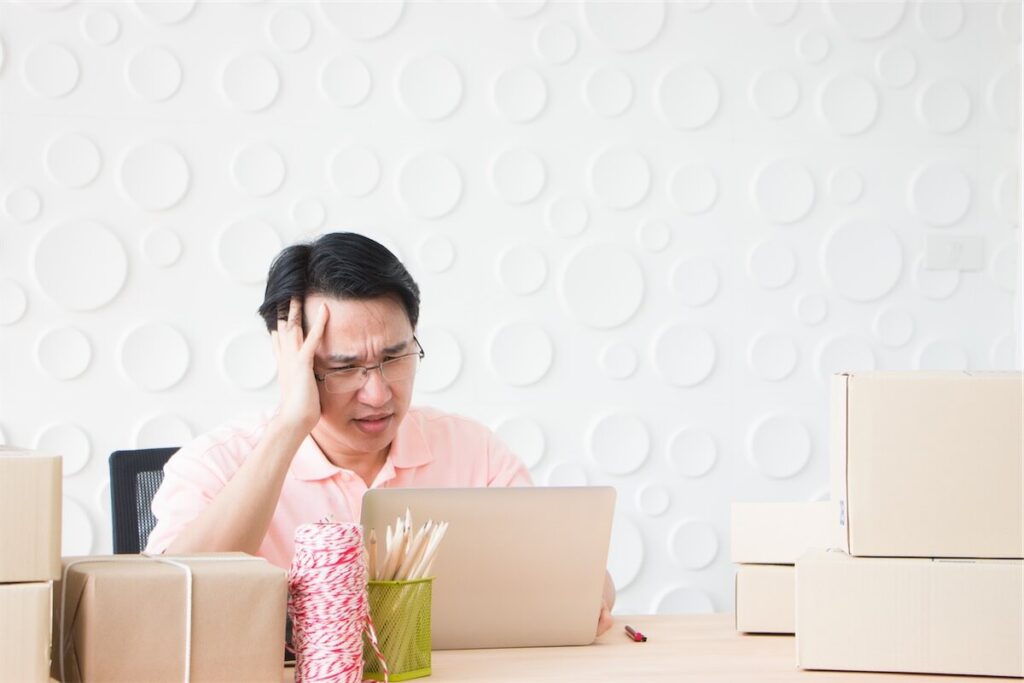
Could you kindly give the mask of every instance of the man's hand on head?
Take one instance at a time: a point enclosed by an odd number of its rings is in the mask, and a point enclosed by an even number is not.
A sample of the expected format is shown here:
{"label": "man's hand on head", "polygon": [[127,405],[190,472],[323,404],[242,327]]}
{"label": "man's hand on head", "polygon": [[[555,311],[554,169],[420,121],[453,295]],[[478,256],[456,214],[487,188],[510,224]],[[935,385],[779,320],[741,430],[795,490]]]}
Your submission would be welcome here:
{"label": "man's hand on head", "polygon": [[313,368],[313,357],[323,337],[329,315],[327,304],[321,304],[309,329],[308,335],[303,334],[302,301],[297,297],[291,299],[287,319],[278,319],[277,330],[271,333],[272,342],[278,366],[278,382],[280,389],[280,401],[275,419],[281,420],[286,427],[308,434],[319,421],[321,412],[320,399]]}

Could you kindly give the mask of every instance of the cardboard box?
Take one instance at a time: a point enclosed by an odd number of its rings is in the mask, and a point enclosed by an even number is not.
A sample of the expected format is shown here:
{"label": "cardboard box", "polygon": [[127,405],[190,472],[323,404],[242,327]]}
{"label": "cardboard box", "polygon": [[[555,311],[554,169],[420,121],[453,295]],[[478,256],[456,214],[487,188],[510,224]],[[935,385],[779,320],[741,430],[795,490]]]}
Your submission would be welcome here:
{"label": "cardboard box", "polygon": [[739,565],[736,576],[736,627],[738,631],[749,633],[795,634],[795,569],[793,565],[755,565]]}
{"label": "cardboard box", "polygon": [[36,583],[20,583],[0,585],[0,676],[0,683],[48,683],[50,668],[50,623],[52,584],[48,582]]}
{"label": "cardboard box", "polygon": [[62,500],[62,462],[60,456],[0,446],[0,583],[55,581],[60,575]]}
{"label": "cardboard box", "polygon": [[1024,378],[1021,373],[915,372],[878,372],[834,376],[832,386],[832,497],[837,503],[838,546],[856,556],[1024,558],[1024,437],[1022,433]]}
{"label": "cardboard box", "polygon": [[1024,562],[1017,560],[970,560],[899,558],[854,558],[840,551],[814,551],[801,558],[796,565],[796,636],[799,667],[811,669],[957,674],[1024,677]]}
{"label": "cardboard box", "polygon": [[[187,577],[184,568],[144,556],[121,555],[63,559],[68,568],[66,586],[55,586],[54,633],[64,633],[64,682],[69,683],[98,681],[117,682],[179,683],[184,676],[187,593]],[[159,557],[186,564],[192,574],[191,619],[191,682],[225,681],[281,683],[287,590],[286,572],[261,559],[238,553]],[[55,635],[52,675],[60,679],[59,642]],[[60,622],[60,601],[65,607],[63,631]]]}
{"label": "cardboard box", "polygon": [[830,502],[786,502],[782,503],[733,503],[731,518],[731,561],[738,564],[792,564],[810,548],[829,548],[835,545],[835,505]]}

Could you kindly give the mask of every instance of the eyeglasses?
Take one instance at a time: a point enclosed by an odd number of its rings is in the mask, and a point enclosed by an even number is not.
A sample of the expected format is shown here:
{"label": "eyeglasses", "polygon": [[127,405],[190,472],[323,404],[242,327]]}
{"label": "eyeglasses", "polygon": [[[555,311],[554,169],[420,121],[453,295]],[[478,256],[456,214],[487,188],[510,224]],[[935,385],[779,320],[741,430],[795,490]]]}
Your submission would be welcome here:
{"label": "eyeglasses", "polygon": [[377,364],[368,366],[354,366],[331,371],[321,375],[313,374],[316,380],[323,383],[325,390],[329,393],[346,393],[358,390],[364,386],[367,381],[371,371],[379,369],[384,380],[389,383],[394,383],[412,378],[417,372],[419,361],[425,357],[425,351],[415,335],[413,339],[420,351],[386,359]]}

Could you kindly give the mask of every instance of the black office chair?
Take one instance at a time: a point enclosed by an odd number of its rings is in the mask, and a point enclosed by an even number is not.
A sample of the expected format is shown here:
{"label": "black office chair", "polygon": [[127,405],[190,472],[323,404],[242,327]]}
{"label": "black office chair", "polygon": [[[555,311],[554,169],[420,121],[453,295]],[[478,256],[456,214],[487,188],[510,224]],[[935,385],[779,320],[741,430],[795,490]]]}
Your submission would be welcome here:
{"label": "black office chair", "polygon": [[114,451],[109,458],[113,553],[118,554],[138,554],[145,548],[149,535],[157,523],[151,511],[151,502],[163,479],[163,465],[179,449],[175,447]]}

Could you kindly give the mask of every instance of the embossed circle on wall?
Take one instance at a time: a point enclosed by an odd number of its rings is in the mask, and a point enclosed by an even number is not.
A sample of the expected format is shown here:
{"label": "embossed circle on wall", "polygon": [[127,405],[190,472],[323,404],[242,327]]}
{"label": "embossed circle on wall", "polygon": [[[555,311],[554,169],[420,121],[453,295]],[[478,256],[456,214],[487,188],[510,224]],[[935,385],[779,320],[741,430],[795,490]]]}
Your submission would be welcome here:
{"label": "embossed circle on wall", "polygon": [[398,99],[414,117],[427,121],[437,121],[446,118],[454,112],[461,102],[463,90],[462,79],[458,69],[448,58],[433,54],[411,59],[399,68],[396,83]]}
{"label": "embossed circle on wall", "polygon": [[48,146],[44,155],[44,165],[51,178],[60,185],[72,188],[80,188],[88,185],[99,175],[102,165],[102,158],[98,147],[90,137],[80,133],[69,133],[54,139]]}
{"label": "embossed circle on wall", "polygon": [[[78,311],[94,310],[106,304],[116,297],[123,287],[127,272],[127,257],[123,247],[111,230],[93,220],[60,224],[44,233],[36,245],[32,259],[34,275],[44,293],[63,307]],[[82,254],[88,254],[90,258],[82,258]]]}
{"label": "embossed circle on wall", "polygon": [[667,120],[669,124],[682,129],[695,129],[704,126],[713,119],[719,108],[720,96],[718,82],[712,74],[702,67],[691,65],[682,65],[669,70],[660,77],[655,86],[655,104],[660,114]]}
{"label": "embossed circle on wall", "polygon": [[892,0],[885,2],[852,2],[848,0],[829,0],[825,5],[834,21],[852,37],[859,40],[872,40],[883,37],[893,31],[900,23],[905,12],[905,0]]}
{"label": "embossed circle on wall", "polygon": [[154,228],[144,234],[141,244],[141,250],[144,257],[149,263],[157,267],[166,268],[176,263],[180,257],[182,250],[182,243],[176,234],[170,230],[163,228]]}
{"label": "embossed circle on wall", "polygon": [[812,326],[817,325],[824,321],[827,315],[828,309],[828,305],[826,300],[822,295],[815,293],[803,293],[797,298],[794,306],[797,318],[805,325]]}
{"label": "embossed circle on wall", "polygon": [[309,233],[314,231],[321,227],[326,220],[327,211],[322,201],[316,198],[305,198],[307,199],[297,200],[292,206],[291,217],[296,229],[304,233]]}
{"label": "embossed circle on wall", "polygon": [[380,163],[376,154],[372,149],[361,145],[354,145],[345,148],[336,153],[331,160],[329,171],[330,178],[335,189],[345,195],[352,197],[363,197],[375,190],[380,180],[381,172]]}
{"label": "embossed circle on wall", "polygon": [[967,370],[970,364],[967,352],[961,345],[950,340],[934,340],[921,347],[916,356],[915,368],[919,370],[931,370],[960,371]]}
{"label": "embossed circle on wall", "polygon": [[799,82],[790,72],[779,69],[767,69],[759,71],[750,82],[748,94],[751,105],[763,116],[774,119],[784,118],[795,110],[800,100],[800,91]]}
{"label": "embossed circle on wall", "polygon": [[325,64],[320,73],[319,85],[322,92],[335,104],[342,107],[354,107],[364,102],[369,95],[372,88],[372,78],[368,68],[362,60],[355,56],[347,55],[335,58]]}
{"label": "embossed circle on wall", "polygon": [[587,444],[592,458],[607,474],[622,475],[633,473],[642,467],[647,459],[650,447],[650,436],[647,426],[636,416],[626,413],[611,413],[600,418],[593,424],[588,434]]}
{"label": "embossed circle on wall", "polygon": [[780,160],[766,164],[759,169],[752,178],[751,191],[752,200],[765,218],[773,222],[785,224],[796,222],[807,215],[813,205],[815,197],[814,180],[804,165],[792,160]]}
{"label": "embossed circle on wall", "polygon": [[747,267],[749,276],[760,287],[766,289],[776,289],[784,286],[791,282],[796,273],[797,264],[796,255],[790,246],[780,241],[764,241],[754,246],[749,253]]}
{"label": "embossed circle on wall", "polygon": [[819,112],[825,123],[837,133],[851,136],[861,134],[871,127],[878,117],[879,99],[875,86],[865,78],[854,74],[840,74],[830,78],[820,89],[818,97]]}
{"label": "embossed circle on wall", "polygon": [[703,429],[688,427],[677,431],[669,440],[668,449],[668,459],[675,471],[687,478],[697,478],[702,477],[711,471],[717,460],[717,446],[712,435]]}
{"label": "embossed circle on wall", "polygon": [[1021,217],[1021,197],[1019,193],[1020,181],[1020,169],[1010,169],[1000,174],[993,192],[993,199],[995,207],[999,213],[1008,223],[1011,227],[1019,228]]}
{"label": "embossed circle on wall", "polygon": [[275,379],[277,366],[269,335],[263,330],[239,332],[228,338],[221,348],[220,357],[220,367],[225,378],[236,388],[248,391],[260,389],[270,384]]}
{"label": "embossed circle on wall", "polygon": [[792,416],[770,415],[757,421],[751,429],[748,436],[748,453],[751,462],[760,473],[772,478],[781,479],[796,476],[807,464],[811,455],[811,440],[809,432],[801,420]]}
{"label": "embossed circle on wall", "polygon": [[424,269],[434,273],[441,273],[450,269],[455,260],[455,247],[450,239],[441,235],[427,235],[420,242],[417,248],[417,256]]}
{"label": "embossed circle on wall", "polygon": [[613,209],[627,209],[637,205],[645,199],[649,193],[651,181],[651,173],[648,161],[642,154],[632,149],[620,146],[608,148],[597,154],[590,163],[588,169],[588,177],[590,188],[595,197],[606,206]]}
{"label": "embossed circle on wall", "polygon": [[521,147],[504,151],[497,155],[491,164],[490,177],[494,190],[501,199],[512,204],[524,204],[536,199],[544,188],[546,177],[545,165],[541,158],[532,151]]}
{"label": "embossed circle on wall", "polygon": [[163,413],[150,416],[140,421],[135,428],[134,437],[134,449],[155,448],[181,446],[190,442],[193,438],[193,431],[186,421],[176,415],[168,413]]}
{"label": "embossed circle on wall", "polygon": [[703,258],[692,258],[678,261],[672,268],[670,276],[670,289],[688,306],[702,306],[712,301],[718,292],[719,282],[718,272],[713,262]]}
{"label": "embossed circle on wall", "polygon": [[710,614],[715,612],[715,606],[709,595],[704,591],[698,588],[687,586],[677,586],[665,591],[656,601],[654,607],[654,614]]}
{"label": "embossed circle on wall", "polygon": [[671,505],[671,493],[666,486],[659,484],[646,484],[637,491],[636,498],[636,507],[643,514],[652,517],[656,517],[665,513]]}
{"label": "embossed circle on wall", "polygon": [[830,380],[831,374],[874,370],[876,365],[874,352],[869,344],[859,337],[850,335],[833,337],[825,341],[818,350],[817,365],[819,378],[827,384]]}
{"label": "embossed circle on wall", "polygon": [[103,46],[112,44],[120,36],[120,23],[116,15],[106,10],[90,11],[83,16],[81,27],[85,37],[95,44]]}
{"label": "embossed circle on wall", "polygon": [[545,448],[545,435],[539,424],[531,418],[521,416],[517,416],[504,420],[495,430],[495,435],[514,453],[521,459],[526,467],[531,469],[538,465],[544,456]]}
{"label": "embossed circle on wall", "polygon": [[991,262],[990,271],[993,279],[998,286],[1008,293],[1013,293],[1019,286],[1021,263],[1020,253],[1021,249],[1019,240],[1015,239],[1008,242],[994,250]]}
{"label": "embossed circle on wall", "polygon": [[593,71],[588,75],[583,84],[583,96],[585,101],[594,113],[607,118],[612,118],[620,115],[628,109],[633,99],[634,88],[632,81],[627,73],[615,67],[602,67]]}
{"label": "embossed circle on wall", "polygon": [[553,360],[554,346],[547,332],[537,324],[525,322],[515,322],[503,326],[497,329],[490,340],[488,356],[492,368],[501,380],[513,386],[528,386],[541,380],[549,371]]}
{"label": "embossed circle on wall", "polygon": [[828,187],[829,194],[834,201],[840,204],[850,204],[857,201],[861,197],[864,187],[864,181],[862,175],[855,169],[848,167],[841,167],[834,170],[829,176]]}
{"label": "embossed circle on wall", "polygon": [[166,48],[151,45],[143,48],[133,54],[126,64],[125,77],[130,88],[141,97],[150,102],[159,102],[169,99],[178,91],[182,80],[182,68],[177,58]]}
{"label": "embossed circle on wall", "polygon": [[70,326],[49,329],[39,337],[35,349],[37,362],[41,370],[55,379],[66,381],[80,376],[88,367],[92,358],[92,347],[88,338],[80,329]]}
{"label": "embossed circle on wall", "polygon": [[913,276],[913,281],[917,290],[927,297],[936,300],[948,299],[957,289],[960,282],[960,273],[956,270],[931,270],[927,268],[924,255],[919,255],[915,262]]}
{"label": "embossed circle on wall", "polygon": [[936,162],[920,168],[913,176],[910,186],[910,200],[913,207],[923,220],[932,225],[939,226],[950,225],[960,220],[969,210],[971,199],[971,184],[967,177],[954,162]]}
{"label": "embossed circle on wall", "polygon": [[54,423],[42,429],[37,435],[34,446],[35,449],[43,452],[57,454],[62,456],[62,470],[65,477],[75,474],[83,470],[88,463],[91,453],[91,444],[88,435],[78,426],[68,423]]}
{"label": "embossed circle on wall", "polygon": [[782,333],[763,333],[758,335],[752,340],[748,349],[748,364],[753,371],[763,379],[771,381],[779,381],[789,376],[795,370],[798,359],[798,351],[795,343],[789,336]]}
{"label": "embossed circle on wall", "polygon": [[264,142],[255,142],[244,146],[237,151],[232,162],[231,175],[236,185],[243,191],[253,196],[263,197],[272,194],[278,190],[284,182],[286,174],[285,160],[279,151],[271,144]]}
{"label": "embossed circle on wall", "polygon": [[121,187],[128,197],[142,208],[151,211],[159,211],[168,209],[178,204],[184,197],[188,190],[190,182],[190,171],[188,163],[178,149],[168,143],[158,142],[150,142],[131,147],[121,161],[117,176]]}
{"label": "embossed circle on wall", "polygon": [[669,551],[674,561],[684,568],[693,570],[705,568],[713,562],[718,552],[719,544],[717,534],[712,526],[706,522],[697,520],[686,520],[675,525],[670,533],[669,542]]}
{"label": "embossed circle on wall", "polygon": [[971,112],[971,96],[962,84],[950,80],[936,80],[926,85],[919,93],[917,101],[917,116],[934,132],[946,134],[960,130],[969,120]]}
{"label": "embossed circle on wall", "polygon": [[37,191],[28,187],[21,187],[9,191],[4,199],[4,207],[7,214],[15,221],[22,223],[32,222],[41,213],[42,201]]}
{"label": "embossed circle on wall", "polygon": [[988,102],[991,113],[1007,130],[1016,131],[1020,125],[1021,107],[1021,69],[1019,65],[1011,65],[999,71],[990,82],[988,89]]}
{"label": "embossed circle on wall", "polygon": [[1016,44],[1020,44],[1022,35],[1021,18],[1022,9],[1021,3],[1016,0],[1003,0],[999,7],[998,16],[998,23],[1001,31],[1010,41]]}
{"label": "embossed circle on wall", "polygon": [[439,218],[448,214],[456,207],[462,195],[462,177],[457,167],[450,158],[440,153],[427,151],[417,154],[406,160],[399,170],[397,180],[398,197],[413,214],[425,218]]}
{"label": "embossed circle on wall", "polygon": [[566,238],[578,235],[586,229],[589,219],[589,212],[585,203],[578,198],[562,195],[552,200],[545,209],[545,221],[549,228],[557,234]]}
{"label": "embossed circle on wall", "polygon": [[752,14],[758,19],[766,23],[773,25],[781,25],[791,20],[796,13],[799,7],[799,0],[780,0],[773,2],[762,2],[759,0],[748,0],[748,6]]}
{"label": "embossed circle on wall", "polygon": [[880,79],[888,85],[897,88],[908,85],[915,78],[917,71],[917,62],[913,53],[905,47],[890,46],[880,51],[876,60],[876,71]]}
{"label": "embossed circle on wall", "polygon": [[152,22],[164,25],[179,23],[189,17],[194,9],[197,0],[175,0],[171,1],[165,0],[135,0],[135,7],[140,14]]}
{"label": "embossed circle on wall", "polygon": [[23,75],[25,83],[37,94],[46,97],[57,98],[68,94],[77,86],[80,75],[79,62],[73,53],[64,46],[51,43],[44,43],[29,49],[23,60]]}
{"label": "embossed circle on wall", "polygon": [[614,328],[625,323],[633,317],[639,309],[644,295],[644,284],[642,270],[636,259],[631,253],[611,244],[590,245],[571,254],[562,270],[559,285],[559,292],[563,305],[577,321],[589,327],[600,329]]}
{"label": "embossed circle on wall", "polygon": [[599,364],[606,377],[619,380],[628,378],[635,372],[638,364],[638,356],[634,348],[625,342],[613,341],[606,345],[599,355]]}
{"label": "embossed circle on wall", "polygon": [[[552,466],[548,473],[546,484],[549,486],[584,486],[588,485],[588,477],[585,469],[577,463],[567,462],[560,462]],[[612,561],[609,556],[609,563]]]}
{"label": "embossed circle on wall", "polygon": [[623,590],[634,582],[638,575],[643,564],[645,556],[645,549],[643,537],[639,527],[632,521],[622,514],[616,514],[613,519],[609,552],[608,557],[608,571],[617,590]]}
{"label": "embossed circle on wall", "polygon": [[547,102],[547,88],[544,78],[532,67],[520,66],[502,71],[494,81],[493,90],[494,105],[502,115],[513,122],[522,123],[533,121],[544,109]]}
{"label": "embossed circle on wall", "polygon": [[360,41],[372,40],[384,36],[393,30],[402,16],[405,4],[403,0],[391,0],[387,2],[380,2],[376,0],[345,0],[341,2],[334,0],[320,0],[320,9],[334,28],[347,38]]}
{"label": "embossed circle on wall", "polygon": [[24,289],[13,279],[0,279],[0,325],[9,325],[16,322],[22,318],[27,308],[27,298]]}
{"label": "embossed circle on wall", "polygon": [[900,348],[911,340],[914,330],[914,320],[907,311],[897,308],[888,308],[878,313],[874,320],[873,327],[874,333],[879,342],[890,348]]}
{"label": "embossed circle on wall", "polygon": [[270,38],[276,47],[287,52],[298,52],[305,48],[312,38],[313,28],[309,18],[300,9],[285,7],[274,12],[268,20],[267,31]]}
{"label": "embossed circle on wall", "polygon": [[452,385],[458,378],[462,365],[462,350],[456,337],[447,330],[430,326],[417,329],[417,337],[429,354],[429,359],[422,362],[416,376],[416,389],[430,393],[442,391]]}
{"label": "embossed circle on wall", "polygon": [[797,42],[796,51],[799,57],[808,63],[815,64],[822,62],[829,54],[831,45],[827,36],[820,32],[815,30],[809,30],[802,33]]}
{"label": "embossed circle on wall", "polygon": [[535,247],[523,245],[507,248],[498,257],[497,269],[498,279],[506,289],[516,294],[523,295],[533,293],[542,287],[547,277],[547,262],[543,253]]}
{"label": "embossed circle on wall", "polygon": [[671,231],[668,225],[664,221],[656,220],[649,220],[640,224],[637,233],[637,238],[640,246],[650,252],[660,252],[669,246],[671,239]]}
{"label": "embossed circle on wall", "polygon": [[682,324],[676,324],[665,329],[654,339],[653,356],[655,368],[664,380],[675,386],[695,386],[708,378],[714,369],[717,355],[715,341],[707,331],[698,327]]}
{"label": "embossed circle on wall", "polygon": [[717,199],[718,191],[718,184],[715,176],[711,169],[705,166],[687,165],[675,168],[669,179],[668,188],[668,194],[678,208],[686,214],[697,214],[705,212],[711,208]]}
{"label": "embossed circle on wall", "polygon": [[146,323],[130,331],[121,341],[118,354],[122,370],[127,378],[142,389],[149,391],[162,391],[174,386],[184,377],[190,363],[190,350],[186,340],[175,328],[165,323]]}
{"label": "embossed circle on wall", "polygon": [[964,19],[964,11],[963,6],[959,0],[946,0],[942,2],[932,2],[916,3],[917,24],[934,40],[945,40],[957,34],[963,25]]}
{"label": "embossed circle on wall", "polygon": [[887,225],[871,220],[856,220],[843,223],[833,229],[825,239],[822,249],[822,275],[838,293],[850,300],[864,302],[877,300],[889,293],[899,281],[903,266],[903,251],[901,241]]}
{"label": "embossed circle on wall", "polygon": [[534,46],[536,53],[547,62],[554,64],[563,64],[569,61],[576,55],[578,40],[575,32],[569,24],[562,22],[551,22],[540,27],[535,35]]}
{"label": "embossed circle on wall", "polygon": [[611,3],[598,0],[586,0],[583,5],[583,11],[588,27],[597,39],[612,50],[623,52],[629,52],[639,50],[653,43],[661,32],[665,22],[665,7],[662,0],[640,3]]}
{"label": "embossed circle on wall", "polygon": [[512,20],[519,20],[529,18],[534,16],[542,10],[546,4],[546,0],[492,0],[495,8],[504,18]]}
{"label": "embossed circle on wall", "polygon": [[280,77],[275,64],[262,55],[253,53],[236,56],[227,62],[221,74],[221,90],[228,102],[238,108],[250,112],[262,111],[274,103],[278,96],[280,85]]}
{"label": "embossed circle on wall", "polygon": [[227,225],[216,238],[215,251],[217,263],[230,279],[241,284],[258,284],[264,281],[272,261],[282,248],[281,239],[271,225],[259,219],[243,219]]}

